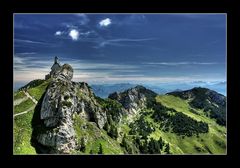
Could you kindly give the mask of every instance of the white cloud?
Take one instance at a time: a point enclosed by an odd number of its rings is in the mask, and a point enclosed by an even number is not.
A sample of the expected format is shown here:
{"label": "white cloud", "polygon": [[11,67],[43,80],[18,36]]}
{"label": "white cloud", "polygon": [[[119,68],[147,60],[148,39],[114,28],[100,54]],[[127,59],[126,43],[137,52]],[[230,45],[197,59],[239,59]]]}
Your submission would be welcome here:
{"label": "white cloud", "polygon": [[14,39],[14,42],[21,43],[26,43],[33,44],[37,44],[48,45],[49,43],[37,41],[28,40],[22,39]]}
{"label": "white cloud", "polygon": [[75,16],[81,17],[85,17],[87,16],[83,13],[78,13],[74,15],[77,15]]}
{"label": "white cloud", "polygon": [[131,39],[124,38],[120,39],[115,39],[109,40],[107,41],[114,42],[133,42],[146,41],[153,40],[156,38],[150,38],[136,39]]}
{"label": "white cloud", "polygon": [[34,79],[43,79],[48,72],[50,72],[50,68],[52,64],[52,62],[48,60],[38,60],[37,57],[20,57],[16,55],[14,57],[14,82],[28,82]]}
{"label": "white cloud", "polygon": [[80,23],[80,25],[84,25],[88,24],[89,20],[90,21],[86,14],[80,13],[78,14],[76,14],[74,15],[80,18],[80,20],[76,21]]}
{"label": "white cloud", "polygon": [[79,37],[79,33],[78,30],[74,29],[73,29],[69,32],[69,36],[73,39],[71,40],[77,41]]}
{"label": "white cloud", "polygon": [[25,59],[21,57],[15,56],[14,59],[14,63],[17,64],[23,64],[25,60]]}
{"label": "white cloud", "polygon": [[42,47],[47,47],[47,48],[51,47],[55,47],[58,45],[54,43],[51,43],[43,41],[28,40],[24,39],[14,39],[14,46],[20,46],[32,48],[39,47],[40,44]]}
{"label": "white cloud", "polygon": [[210,65],[219,64],[216,62],[147,62],[149,63],[144,63],[142,64],[153,65],[161,65],[172,66],[187,65]]}
{"label": "white cloud", "polygon": [[[70,28],[70,27],[65,31],[57,31],[55,32],[55,36],[57,36],[62,39],[69,39],[70,36],[72,40],[76,41],[81,39],[83,41],[90,41],[88,40],[94,41],[93,37],[97,37],[97,33],[95,31],[91,30],[85,31],[86,32],[81,32],[81,31],[78,27],[74,28]],[[91,37],[91,39],[88,38]]]}
{"label": "white cloud", "polygon": [[82,32],[78,33],[82,36],[85,36],[86,37],[90,35],[91,34],[95,34],[95,32],[93,31],[85,31],[87,32]]}
{"label": "white cloud", "polygon": [[116,22],[116,25],[124,26],[127,25],[132,25],[136,26],[138,25],[147,24],[148,22],[147,17],[145,15],[141,14],[133,14],[131,15],[127,15],[121,19]]}
{"label": "white cloud", "polygon": [[59,31],[58,31],[54,33],[56,34],[54,35],[59,36],[63,34],[63,32]]}
{"label": "white cloud", "polygon": [[100,27],[105,27],[109,26],[112,22],[111,23],[111,19],[107,18],[102,20],[99,22]]}
{"label": "white cloud", "polygon": [[134,42],[131,45],[135,46],[142,46],[136,43],[141,42],[155,40],[155,38],[150,38],[136,39],[124,38],[120,38],[118,39],[105,40],[101,42],[100,42],[98,47],[94,47],[96,48],[100,48],[103,47],[107,45],[120,46],[131,46],[129,45],[131,44],[127,44],[124,42]]}
{"label": "white cloud", "polygon": [[14,53],[17,55],[33,55],[38,53],[35,52],[24,52],[20,53]]}

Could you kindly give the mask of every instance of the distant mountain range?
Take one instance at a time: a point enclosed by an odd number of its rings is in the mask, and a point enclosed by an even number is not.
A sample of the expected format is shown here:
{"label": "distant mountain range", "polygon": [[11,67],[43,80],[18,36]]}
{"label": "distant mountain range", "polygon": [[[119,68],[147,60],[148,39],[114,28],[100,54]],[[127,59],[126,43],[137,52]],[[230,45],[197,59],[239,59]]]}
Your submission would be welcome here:
{"label": "distant mountain range", "polygon": [[[211,82],[197,81],[193,81],[195,82],[177,83],[169,83],[149,84],[141,84],[145,87],[159,94],[165,94],[169,92],[176,91],[178,91],[190,89],[196,87],[205,87],[215,91],[222,94],[226,96],[226,81]],[[96,95],[102,98],[106,98],[110,93],[117,92],[121,92],[127,89],[137,86],[137,84],[127,83],[118,83],[116,84],[94,84],[90,85]]]}

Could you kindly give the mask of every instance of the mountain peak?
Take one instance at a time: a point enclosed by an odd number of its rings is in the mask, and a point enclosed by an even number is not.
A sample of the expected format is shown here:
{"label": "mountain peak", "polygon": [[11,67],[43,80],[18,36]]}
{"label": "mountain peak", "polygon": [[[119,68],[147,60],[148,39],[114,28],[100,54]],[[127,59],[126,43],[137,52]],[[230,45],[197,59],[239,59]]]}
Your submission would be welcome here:
{"label": "mountain peak", "polygon": [[157,95],[156,93],[140,85],[137,85],[136,87],[128,89],[124,91],[119,93],[115,92],[109,95],[109,98],[117,101],[121,104],[122,104],[125,109],[131,114],[135,114],[140,110],[147,107],[148,106],[148,102],[156,97]]}
{"label": "mountain peak", "polygon": [[71,65],[67,64],[62,65],[62,66],[59,64],[58,57],[55,57],[54,62],[51,68],[51,71],[45,76],[45,80],[49,79],[50,78],[55,78],[63,80],[71,80],[73,76],[73,67],[72,69]]}
{"label": "mountain peak", "polygon": [[71,65],[67,64],[65,64],[58,70],[59,71],[54,73],[56,73],[55,77],[58,79],[68,80],[70,81],[72,79],[73,75],[73,67],[72,69]]}
{"label": "mountain peak", "polygon": [[189,90],[183,91],[178,91],[167,93],[168,95],[172,95],[185,99],[189,100],[189,104],[194,108],[203,109],[205,113],[209,112],[211,118],[215,118],[217,123],[221,125],[225,125],[226,123],[226,97],[223,95],[207,88],[198,87],[194,87],[194,88]]}
{"label": "mountain peak", "polygon": [[139,89],[145,89],[146,91],[146,88],[145,87],[141,85],[138,85],[134,88]]}
{"label": "mountain peak", "polygon": [[90,88],[87,83],[83,83],[72,82],[71,80],[73,76],[73,69],[70,64],[65,64],[59,68],[49,73],[52,74],[50,82],[45,92],[42,96],[37,105],[34,112],[34,116],[32,122],[33,131],[32,134],[32,144],[35,148],[37,153],[70,153],[77,148],[76,135],[74,128],[73,114],[78,114],[83,120],[95,122],[98,127],[102,128],[106,122],[106,114],[101,108],[98,104],[94,94]]}

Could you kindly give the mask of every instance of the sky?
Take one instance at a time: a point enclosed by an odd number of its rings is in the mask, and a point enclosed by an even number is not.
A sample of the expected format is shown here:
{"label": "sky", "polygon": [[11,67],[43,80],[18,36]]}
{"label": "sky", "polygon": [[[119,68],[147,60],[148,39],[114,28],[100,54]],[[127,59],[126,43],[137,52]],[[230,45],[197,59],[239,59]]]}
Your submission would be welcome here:
{"label": "sky", "polygon": [[54,56],[58,56],[61,65],[68,63],[74,68],[73,80],[87,82],[91,84],[114,83],[158,83],[204,81],[206,82],[217,81],[226,81],[226,14],[84,14],[80,13],[78,14],[14,14],[14,83],[27,83],[35,79],[43,79],[49,72],[54,60]]}

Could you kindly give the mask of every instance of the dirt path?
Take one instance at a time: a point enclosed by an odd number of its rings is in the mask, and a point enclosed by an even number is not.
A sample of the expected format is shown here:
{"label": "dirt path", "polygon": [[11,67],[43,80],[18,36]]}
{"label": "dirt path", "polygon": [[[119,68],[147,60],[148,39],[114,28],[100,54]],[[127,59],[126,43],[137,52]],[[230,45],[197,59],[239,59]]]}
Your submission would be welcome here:
{"label": "dirt path", "polygon": [[29,94],[28,92],[24,91],[23,91],[25,95],[29,98],[30,98],[36,105],[38,101]]}
{"label": "dirt path", "polygon": [[[14,113],[14,117],[24,114],[25,114],[34,109],[36,104],[39,102],[28,93],[29,92],[24,91],[23,90],[24,94],[28,97],[24,98],[22,98],[26,100],[26,99],[30,98],[33,102],[35,105],[34,105],[25,111],[15,114]],[[21,100],[17,99],[18,100],[14,101],[14,105],[17,105],[24,101],[25,100],[19,99]]]}
{"label": "dirt path", "polygon": [[25,98],[21,98],[14,100],[14,106],[18,105],[24,101],[25,101],[29,98],[27,97],[23,97]]}
{"label": "dirt path", "polygon": [[25,111],[20,113],[14,114],[14,117],[24,114],[25,114],[34,109],[36,107],[34,106],[31,107]]}

